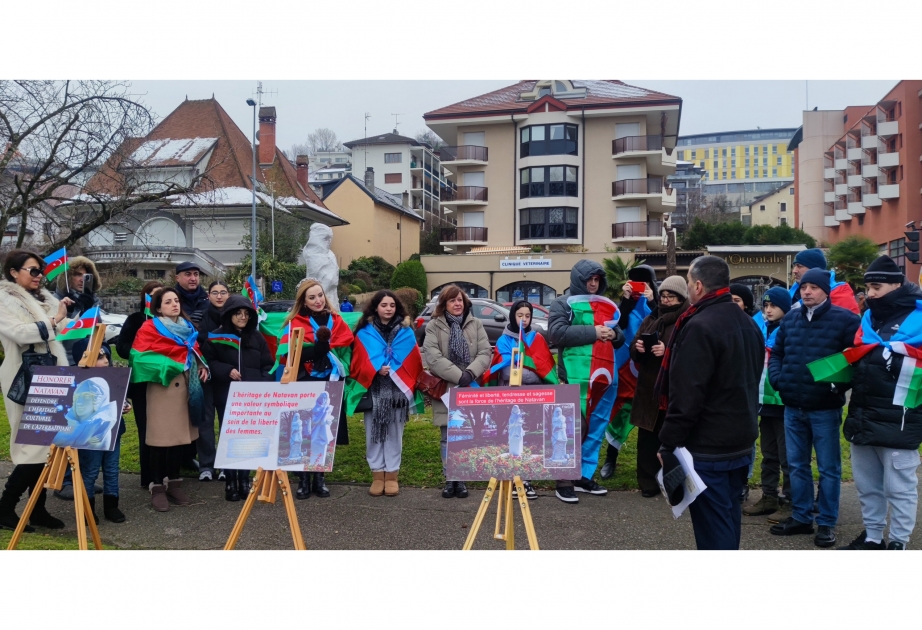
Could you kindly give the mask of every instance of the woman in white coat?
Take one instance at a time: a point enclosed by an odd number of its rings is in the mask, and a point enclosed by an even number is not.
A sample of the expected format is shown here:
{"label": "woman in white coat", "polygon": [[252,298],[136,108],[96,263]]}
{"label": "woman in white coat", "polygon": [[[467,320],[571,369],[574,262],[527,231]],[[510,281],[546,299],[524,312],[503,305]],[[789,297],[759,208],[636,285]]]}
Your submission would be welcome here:
{"label": "woman in white coat", "polygon": [[[15,466],[6,483],[0,499],[0,529],[15,529],[20,521],[14,509],[26,490],[33,491],[47,459],[49,447],[14,444],[24,407],[13,402],[6,396],[22,363],[22,353],[33,345],[36,352],[50,351],[57,360],[57,365],[67,366],[69,362],[63,346],[55,337],[68,324],[67,309],[72,302],[68,297],[59,301],[42,286],[45,265],[40,255],[26,250],[14,250],[7,255],[2,268],[3,278],[0,282],[0,337],[5,355],[0,371],[0,386],[10,426],[10,454]],[[65,524],[47,512],[45,505],[46,492],[43,488],[25,531],[33,531],[32,525],[60,530]],[[42,332],[43,327],[49,341],[43,341]]]}

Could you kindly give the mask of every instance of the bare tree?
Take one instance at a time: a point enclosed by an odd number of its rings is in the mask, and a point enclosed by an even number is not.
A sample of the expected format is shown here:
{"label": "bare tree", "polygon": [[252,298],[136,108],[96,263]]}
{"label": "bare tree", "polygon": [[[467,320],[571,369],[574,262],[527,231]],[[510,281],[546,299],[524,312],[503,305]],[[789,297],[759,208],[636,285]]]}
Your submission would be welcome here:
{"label": "bare tree", "polygon": [[446,146],[446,142],[433,132],[430,130],[420,130],[415,136],[415,141],[428,144],[432,149],[433,151],[437,152],[444,146]]}
{"label": "bare tree", "polygon": [[686,217],[687,225],[693,224],[695,220],[699,219],[707,223],[718,223],[733,220],[735,208],[725,194],[707,196],[699,191],[689,191],[688,204]]}
{"label": "bare tree", "polygon": [[[51,248],[70,245],[108,222],[118,222],[134,208],[191,192],[208,177],[204,172],[176,181],[159,179],[131,156],[155,123],[155,115],[129,91],[132,84],[122,81],[0,81],[0,234],[4,233],[12,221],[18,224],[17,247],[22,246],[29,225],[40,224]],[[75,192],[90,180],[93,185],[78,197],[80,205],[69,205]]]}
{"label": "bare tree", "polygon": [[311,132],[304,143],[297,143],[292,146],[290,150],[289,159],[294,159],[299,155],[315,155],[319,152],[339,151],[343,150],[343,145],[339,142],[336,134],[333,130],[324,127],[318,128]]}

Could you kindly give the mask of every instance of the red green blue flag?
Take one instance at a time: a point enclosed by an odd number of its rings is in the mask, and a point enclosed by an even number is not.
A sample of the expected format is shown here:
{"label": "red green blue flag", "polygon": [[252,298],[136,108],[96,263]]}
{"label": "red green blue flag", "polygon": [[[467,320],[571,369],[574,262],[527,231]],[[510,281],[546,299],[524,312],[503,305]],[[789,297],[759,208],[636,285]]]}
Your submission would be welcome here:
{"label": "red green blue flag", "polygon": [[217,333],[212,332],[208,333],[208,342],[227,345],[239,351],[241,340],[239,336],[227,333]]}
{"label": "red green blue flag", "polygon": [[404,394],[416,413],[422,413],[424,402],[422,394],[416,390],[416,379],[423,370],[422,359],[413,331],[408,327],[402,326],[389,346],[385,340],[373,325],[366,325],[356,333],[352,352],[350,369],[344,393],[347,415],[352,415],[361,398],[370,388],[375,377],[380,369],[387,364],[391,369],[388,377]]}
{"label": "red green blue flag", "polygon": [[131,378],[132,383],[153,382],[166,386],[179,374],[192,367],[196,357],[204,366],[208,366],[200,352],[197,341],[197,333],[193,330],[188,338],[184,340],[171,333],[158,318],[146,320],[139,330],[130,354]]}
{"label": "red green blue flag", "polygon": [[71,321],[57,337],[57,341],[73,340],[85,338],[91,336],[99,315],[99,306],[94,306],[84,313]]}
{"label": "red green blue flag", "polygon": [[349,375],[348,368],[351,362],[351,347],[354,340],[352,330],[339,314],[329,313],[326,323],[318,324],[313,318],[296,315],[291,321],[278,340],[276,352],[276,363],[271,372],[275,372],[290,349],[288,338],[292,330],[298,328],[304,328],[304,346],[314,345],[316,338],[316,330],[322,326],[326,326],[331,331],[329,359],[332,365],[332,369],[329,374],[316,372],[311,365],[311,375],[317,378],[328,378],[333,381],[343,379]]}
{"label": "red green blue flag", "polygon": [[630,422],[631,411],[638,378],[638,371],[630,357],[630,340],[634,339],[643,321],[652,311],[646,298],[641,295],[627,318],[627,327],[623,330],[626,340],[625,344],[615,351],[615,361],[618,368],[617,395],[610,420],[605,430],[606,440],[616,448],[620,449],[627,439],[634,426]]}
{"label": "red green blue flag", "polygon": [[44,258],[45,267],[44,272],[46,281],[53,281],[59,274],[67,272],[68,266],[66,248],[61,248]]}
{"label": "red green blue flag", "polygon": [[761,374],[759,389],[760,403],[764,405],[783,405],[780,395],[771,385],[768,374],[768,367],[771,351],[775,343],[780,326],[775,328],[770,335],[767,332],[767,323],[760,311],[753,316],[753,320],[760,329],[765,340],[765,355],[762,376]]}
{"label": "red green blue flag", "polygon": [[499,337],[494,348],[492,363],[481,378],[481,384],[485,386],[498,384],[502,371],[511,364],[512,349],[518,346],[523,356],[523,363],[524,367],[533,371],[545,382],[551,384],[558,384],[555,361],[543,336],[534,330],[516,337],[504,334]]}
{"label": "red green blue flag", "polygon": [[144,314],[148,317],[154,317],[151,310],[151,306],[152,298],[150,294],[145,294],[145,303]]}

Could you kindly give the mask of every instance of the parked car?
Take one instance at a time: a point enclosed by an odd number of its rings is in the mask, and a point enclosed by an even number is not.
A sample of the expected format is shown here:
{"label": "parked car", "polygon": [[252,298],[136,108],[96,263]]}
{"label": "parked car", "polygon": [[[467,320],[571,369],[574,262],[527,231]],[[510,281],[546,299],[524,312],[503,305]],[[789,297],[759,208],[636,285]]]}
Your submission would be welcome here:
{"label": "parked car", "polygon": [[[496,341],[502,334],[509,319],[509,309],[498,302],[485,298],[471,298],[472,306],[471,314],[481,320],[491,345],[495,345]],[[415,321],[417,344],[422,345],[425,334],[425,326],[431,318],[438,301],[433,301],[427,304]],[[547,340],[547,322],[536,318],[533,328]]]}
{"label": "parked car", "polygon": [[[532,303],[531,305],[533,309],[533,318],[536,320],[542,320],[546,327],[547,322],[549,315],[549,309],[541,305]],[[503,305],[508,308],[511,308],[513,302],[504,302]],[[535,325],[539,325],[537,321]]]}
{"label": "parked car", "polygon": [[105,336],[106,342],[111,342],[119,334],[127,316],[118,314],[110,313],[101,308],[99,310],[100,315],[99,322],[107,325]]}

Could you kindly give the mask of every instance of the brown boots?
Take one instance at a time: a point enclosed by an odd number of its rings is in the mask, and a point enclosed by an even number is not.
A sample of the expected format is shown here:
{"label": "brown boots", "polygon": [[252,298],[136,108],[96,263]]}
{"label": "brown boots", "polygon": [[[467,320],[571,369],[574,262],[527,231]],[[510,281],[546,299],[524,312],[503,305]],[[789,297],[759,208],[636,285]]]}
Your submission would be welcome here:
{"label": "brown boots", "polygon": [[385,488],[385,471],[379,471],[377,472],[373,472],[373,482],[369,490],[369,494],[372,496],[380,496],[384,494]]}
{"label": "brown boots", "polygon": [[398,470],[397,471],[384,473],[384,492],[385,496],[395,496],[399,494],[398,475]]}
{"label": "brown boots", "polygon": [[182,479],[171,479],[166,481],[166,493],[169,499],[180,506],[187,506],[191,504],[191,501],[187,494],[182,489]]}
{"label": "brown boots", "polygon": [[169,509],[169,501],[166,494],[166,486],[162,484],[154,484],[152,483],[150,487],[152,507],[159,512],[167,512]]}
{"label": "brown boots", "polygon": [[150,488],[151,494],[151,503],[153,508],[159,512],[168,512],[170,501],[180,506],[187,506],[191,504],[191,501],[187,494],[182,490],[182,479],[177,479],[171,480],[164,478],[164,484],[151,484]]}

